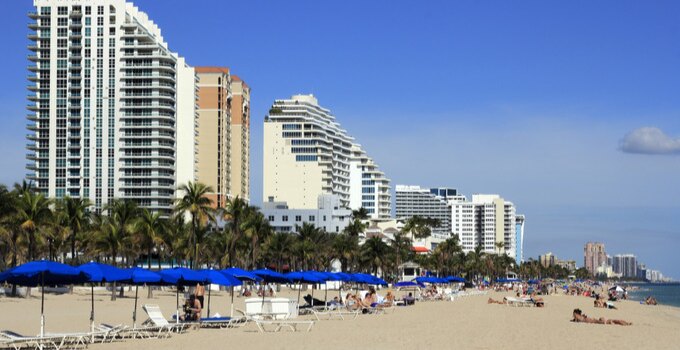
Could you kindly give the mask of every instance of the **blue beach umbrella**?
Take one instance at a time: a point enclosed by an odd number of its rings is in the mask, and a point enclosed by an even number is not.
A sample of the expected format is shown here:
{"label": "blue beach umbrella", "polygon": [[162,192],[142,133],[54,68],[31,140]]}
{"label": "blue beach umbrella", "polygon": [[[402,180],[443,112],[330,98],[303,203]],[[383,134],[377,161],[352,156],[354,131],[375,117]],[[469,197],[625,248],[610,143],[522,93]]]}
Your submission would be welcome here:
{"label": "blue beach umbrella", "polygon": [[[205,284],[215,284],[223,286],[232,287],[238,285],[242,285],[242,282],[238,279],[230,275],[221,272],[217,270],[209,269],[202,270],[197,271],[205,276]],[[207,316],[210,317],[210,312],[211,290],[209,286],[208,291]]]}
{"label": "blue beach umbrella", "polygon": [[394,287],[419,287],[424,288],[425,286],[421,283],[416,282],[412,281],[401,281],[394,284]]}
{"label": "blue beach umbrella", "polygon": [[458,276],[449,276],[445,279],[449,282],[459,282],[464,283],[467,281],[463,278]]}
{"label": "blue beach umbrella", "polygon": [[159,274],[142,268],[135,267],[123,270],[128,274],[128,278],[124,280],[121,280],[121,282],[132,285],[135,285],[135,299],[133,313],[133,328],[136,327],[136,315],[138,296],[138,286],[146,284],[147,285],[159,285],[164,284],[160,275]]}
{"label": "blue beach umbrella", "polygon": [[[299,271],[295,272],[290,272],[283,275],[292,281],[300,284],[298,290],[298,298],[297,300],[299,305],[301,289],[301,284],[303,283],[314,284],[326,282],[327,278],[322,274],[318,274],[313,271]],[[312,300],[313,298],[313,287],[312,289]]]}
{"label": "blue beach umbrella", "polygon": [[[231,276],[238,279],[243,282],[249,281],[252,282],[257,282],[262,280],[262,278],[248,271],[235,267],[224,269],[219,271],[222,273]],[[234,289],[232,285],[231,290],[231,307],[230,316],[233,317],[234,297]]]}
{"label": "blue beach umbrella", "polygon": [[[263,283],[291,283],[292,281],[284,275],[280,273],[267,269],[257,269],[250,272],[261,278]],[[263,286],[262,293],[262,305],[264,305],[265,295],[265,291]]]}
{"label": "blue beach umbrella", "polygon": [[40,260],[26,263],[11,269],[4,278],[8,283],[26,286],[41,286],[41,328],[40,335],[43,336],[45,323],[44,310],[44,285],[67,284],[73,284],[86,282],[89,276],[73,267],[60,263],[44,260]]}
{"label": "blue beach umbrella", "polygon": [[91,315],[90,313],[91,330],[94,331],[94,283],[112,282],[124,280],[130,278],[130,274],[127,270],[120,269],[110,265],[93,262],[88,262],[90,263],[83,264],[77,267],[78,270],[88,275],[88,282],[91,282]]}
{"label": "blue beach umbrella", "polygon": [[175,267],[177,268],[163,269],[158,272],[163,282],[170,285],[174,285],[177,287],[176,292],[176,309],[177,307],[176,321],[179,322],[179,286],[187,286],[205,283],[205,276],[197,271],[180,267]]}

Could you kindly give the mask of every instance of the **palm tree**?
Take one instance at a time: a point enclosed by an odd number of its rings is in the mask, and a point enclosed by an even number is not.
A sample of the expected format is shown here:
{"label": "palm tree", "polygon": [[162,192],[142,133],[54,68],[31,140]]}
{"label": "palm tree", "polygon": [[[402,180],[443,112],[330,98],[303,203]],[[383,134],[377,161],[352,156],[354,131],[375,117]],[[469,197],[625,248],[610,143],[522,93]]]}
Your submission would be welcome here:
{"label": "palm tree", "polygon": [[412,240],[403,232],[396,232],[393,237],[390,241],[390,247],[392,248],[395,259],[395,267],[398,269],[400,265],[404,262],[405,258],[408,257],[411,252]]}
{"label": "palm tree", "polygon": [[134,241],[136,245],[146,252],[147,258],[147,265],[150,270],[151,267],[151,256],[154,249],[161,246],[164,242],[163,238],[167,229],[167,221],[157,212],[152,212],[145,208],[141,209],[139,217],[134,224],[133,232],[135,232]]}
{"label": "palm tree", "polygon": [[253,269],[257,268],[257,264],[259,251],[258,250],[259,242],[267,239],[272,234],[273,230],[269,222],[265,217],[256,207],[252,207],[250,214],[245,224],[246,230],[246,236],[250,238],[251,248],[251,266]]}
{"label": "palm tree", "polygon": [[184,194],[177,202],[175,209],[180,214],[190,216],[191,222],[191,226],[190,247],[192,247],[192,256],[190,268],[193,268],[195,262],[198,258],[198,231],[203,227],[207,225],[208,221],[214,221],[214,214],[213,203],[211,199],[206,195],[215,191],[209,186],[198,182],[190,182],[180,186],[177,190]]}
{"label": "palm tree", "polygon": [[292,255],[294,243],[293,235],[283,232],[277,232],[270,236],[265,245],[265,254],[270,261],[275,262],[277,271],[281,272],[284,261]]}
{"label": "palm tree", "polygon": [[403,229],[402,227],[402,232],[411,234],[413,239],[422,239],[426,238],[430,236],[433,228],[440,226],[440,221],[437,219],[429,218],[418,216],[414,216],[406,220]]}
{"label": "palm tree", "polygon": [[58,202],[58,210],[63,214],[64,218],[65,224],[69,231],[69,238],[71,249],[71,258],[74,264],[78,263],[76,247],[78,236],[82,231],[84,226],[89,222],[89,213],[88,209],[91,205],[91,202],[85,198],[75,198],[67,197]]}
{"label": "palm tree", "polygon": [[368,211],[362,207],[357,210],[352,211],[352,219],[348,225],[343,231],[346,234],[352,236],[358,236],[362,234],[366,229],[368,227],[368,223],[363,223],[364,220],[368,219]]}
{"label": "palm tree", "polygon": [[28,260],[34,260],[35,256],[36,232],[48,223],[52,215],[50,208],[51,201],[40,194],[31,191],[27,191],[21,195],[18,202],[18,218],[20,223],[20,227],[26,234],[28,238]]}
{"label": "palm tree", "polygon": [[310,262],[314,262],[316,255],[323,245],[320,245],[324,233],[323,229],[315,227],[313,224],[304,222],[302,226],[296,226],[297,236],[297,241],[295,247],[296,254],[299,259],[300,267],[308,270]]}
{"label": "palm tree", "polygon": [[358,237],[346,234],[335,234],[333,239],[332,248],[333,256],[338,259],[341,263],[341,270],[346,271],[350,270],[356,257],[359,250],[359,242]]}
{"label": "palm tree", "polygon": [[134,225],[139,216],[139,208],[134,201],[124,200],[113,200],[106,205],[104,209],[108,213],[108,217],[103,219],[97,220],[104,225],[102,234],[107,238],[112,260],[112,264],[116,265],[118,255],[124,257],[127,253],[131,253],[135,249],[132,245],[132,240]]}
{"label": "palm tree", "polygon": [[0,185],[0,241],[2,250],[0,251],[3,257],[0,261],[0,268],[4,268],[7,263],[4,258],[7,257],[12,256],[10,266],[15,267],[17,260],[17,249],[18,231],[16,216],[17,212],[16,208],[17,204],[17,193],[14,191],[9,191],[5,185]]}
{"label": "palm tree", "polygon": [[223,217],[228,221],[226,227],[231,233],[230,240],[228,243],[229,266],[233,266],[236,256],[236,247],[237,243],[242,237],[244,229],[243,225],[247,221],[253,207],[248,206],[247,202],[238,196],[227,200],[225,207],[222,212]]}
{"label": "palm tree", "polygon": [[385,272],[389,256],[389,246],[379,237],[372,237],[367,239],[361,247],[361,259],[363,264],[370,267],[370,273],[377,274],[378,270],[381,269]]}

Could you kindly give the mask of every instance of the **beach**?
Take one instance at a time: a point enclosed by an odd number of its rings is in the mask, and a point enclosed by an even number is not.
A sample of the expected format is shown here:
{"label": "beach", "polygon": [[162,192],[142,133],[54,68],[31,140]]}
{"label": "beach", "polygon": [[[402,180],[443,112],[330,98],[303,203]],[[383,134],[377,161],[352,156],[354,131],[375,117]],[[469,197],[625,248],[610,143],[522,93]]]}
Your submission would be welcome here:
{"label": "beach", "polygon": [[[680,343],[680,308],[665,306],[646,306],[633,301],[617,302],[618,310],[599,309],[593,308],[593,299],[580,296],[554,295],[545,296],[546,308],[516,307],[487,303],[488,298],[500,299],[513,294],[509,292],[489,292],[488,295],[463,297],[454,301],[437,301],[419,302],[414,306],[398,308],[383,315],[360,315],[356,320],[318,320],[311,332],[260,333],[253,323],[237,329],[192,329],[183,334],[174,334],[168,339],[131,339],[108,344],[92,344],[90,349],[146,349],[221,348],[234,347],[292,349],[335,349],[358,348],[388,349],[401,348],[416,349],[433,348],[493,349],[502,348],[517,349],[536,348],[569,349],[611,348],[624,349],[675,349]],[[85,331],[89,329],[90,301],[90,289],[78,287],[73,294],[45,294],[46,332]],[[40,310],[40,292],[34,288],[31,299],[0,297],[0,305],[5,315],[0,322],[0,329],[9,329],[27,335],[39,334]],[[95,292],[95,318],[98,323],[131,325],[135,293],[126,289],[125,297],[110,302],[110,292],[100,291]],[[145,304],[158,304],[169,319],[175,309],[175,295],[173,291],[154,291],[153,299],[147,299],[147,289],[140,288],[137,315],[138,325],[147,318],[141,306]],[[588,316],[621,319],[633,322],[633,326],[621,326],[574,323],[570,321],[573,308],[581,308]],[[230,295],[225,292],[212,292],[211,314],[229,315]],[[297,298],[297,292],[283,288],[278,297]],[[235,308],[244,309],[244,298],[236,297]],[[316,290],[314,296],[323,298],[323,291]],[[338,291],[329,291],[329,296],[336,296]]]}

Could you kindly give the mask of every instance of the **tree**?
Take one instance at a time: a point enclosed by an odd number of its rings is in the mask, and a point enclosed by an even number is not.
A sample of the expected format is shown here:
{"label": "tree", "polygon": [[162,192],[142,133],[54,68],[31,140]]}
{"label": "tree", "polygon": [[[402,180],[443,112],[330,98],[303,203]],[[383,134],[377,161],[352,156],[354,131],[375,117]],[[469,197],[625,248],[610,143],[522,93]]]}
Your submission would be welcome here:
{"label": "tree", "polygon": [[70,241],[71,251],[71,257],[74,264],[78,264],[76,245],[79,235],[82,231],[89,221],[89,215],[88,208],[92,205],[88,199],[67,197],[58,202],[58,210],[63,217],[64,223],[68,231],[68,240]]}
{"label": "tree", "polygon": [[414,239],[422,239],[426,238],[430,236],[433,228],[440,226],[440,221],[437,219],[422,217],[417,215],[410,218],[404,223],[404,227],[402,228],[402,232],[406,233],[410,233]]}
{"label": "tree", "polygon": [[405,232],[396,232],[393,237],[390,241],[390,247],[392,248],[395,259],[395,268],[399,268],[406,259],[406,258],[412,254],[411,248],[412,246],[412,242]]}
{"label": "tree", "polygon": [[248,206],[247,202],[238,196],[227,200],[226,205],[221,214],[227,222],[225,228],[230,232],[228,246],[228,260],[230,266],[234,266],[234,262],[236,257],[236,247],[243,234],[245,221],[246,222],[253,208]]}
{"label": "tree", "polygon": [[18,237],[19,231],[17,217],[17,195],[16,191],[9,191],[6,186],[0,184],[0,252],[4,258],[0,259],[1,268],[3,269],[7,263],[6,258],[11,256],[10,266],[13,267],[17,265],[18,247]]}
{"label": "tree", "polygon": [[295,245],[295,252],[302,269],[309,269],[310,262],[314,264],[317,256],[324,245],[322,243],[324,233],[323,229],[315,227],[315,225],[306,222],[301,226],[296,226],[297,236],[297,241]]}
{"label": "tree", "polygon": [[348,271],[353,265],[359,250],[359,244],[358,237],[346,234],[336,234],[333,236],[332,249],[332,253],[335,258],[339,259],[342,271]]}
{"label": "tree", "polygon": [[153,212],[143,207],[140,211],[140,215],[134,223],[133,231],[135,234],[133,240],[137,246],[141,248],[147,255],[147,265],[150,270],[151,267],[151,256],[154,249],[164,244],[164,238],[167,228],[167,221],[157,212]]}
{"label": "tree", "polygon": [[389,246],[379,237],[372,237],[367,239],[361,248],[361,254],[360,258],[363,264],[370,267],[370,272],[376,275],[379,269],[386,271],[389,257]]}
{"label": "tree", "polygon": [[246,237],[250,238],[251,262],[251,266],[253,269],[257,268],[257,263],[259,255],[259,249],[258,251],[259,242],[264,241],[272,234],[273,230],[269,222],[261,212],[255,207],[251,207],[250,214],[247,219],[245,225],[246,230],[245,235]]}
{"label": "tree", "polygon": [[348,225],[344,228],[343,233],[348,235],[357,237],[363,233],[366,229],[368,227],[368,223],[363,222],[368,219],[368,211],[362,207],[357,210],[352,211],[352,219]]}
{"label": "tree", "polygon": [[271,261],[275,262],[277,271],[281,272],[283,264],[283,262],[291,257],[293,251],[294,241],[293,235],[282,232],[277,232],[270,236],[265,245],[265,256]]}
{"label": "tree", "polygon": [[50,208],[51,201],[40,194],[31,191],[27,191],[19,197],[18,206],[18,219],[20,223],[20,227],[27,236],[28,240],[28,260],[35,260],[36,238],[37,231],[48,223],[52,215]]}
{"label": "tree", "polygon": [[191,226],[191,235],[189,239],[189,246],[192,248],[190,268],[194,267],[195,260],[198,260],[198,238],[199,230],[207,225],[208,221],[214,221],[214,210],[212,207],[212,200],[206,195],[214,191],[210,186],[197,182],[189,182],[179,187],[178,191],[184,194],[178,200],[175,209],[180,215],[190,216]]}

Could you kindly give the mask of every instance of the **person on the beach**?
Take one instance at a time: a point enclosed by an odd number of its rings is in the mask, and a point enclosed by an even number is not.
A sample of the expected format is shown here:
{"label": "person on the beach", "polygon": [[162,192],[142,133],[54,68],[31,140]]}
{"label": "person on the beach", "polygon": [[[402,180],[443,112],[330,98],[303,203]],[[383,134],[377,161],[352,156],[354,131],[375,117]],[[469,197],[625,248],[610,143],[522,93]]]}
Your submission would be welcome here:
{"label": "person on the beach", "polygon": [[648,305],[657,305],[657,300],[652,296],[648,296],[645,300],[645,304]]}
{"label": "person on the beach", "polygon": [[409,292],[408,295],[403,297],[402,300],[403,300],[405,305],[414,305],[415,303],[415,297],[413,297],[413,293]]}
{"label": "person on the beach", "polygon": [[197,284],[195,288],[194,294],[200,303],[201,307],[205,304],[204,303],[205,287],[203,285],[199,284]]}
{"label": "person on the beach", "polygon": [[200,301],[193,295],[185,302],[184,309],[185,314],[179,318],[182,321],[200,321],[201,317],[202,309]]}
{"label": "person on the beach", "polygon": [[627,326],[633,323],[622,320],[618,320],[610,319],[608,320],[603,317],[597,319],[589,317],[582,313],[581,309],[574,309],[572,322],[584,323],[599,324],[605,324],[618,325]]}
{"label": "person on the beach", "polygon": [[378,304],[377,308],[387,308],[393,306],[395,301],[395,298],[391,291],[388,291],[382,303]]}
{"label": "person on the beach", "polygon": [[507,304],[507,298],[504,297],[501,301],[495,300],[491,298],[488,299],[487,303],[490,304],[503,304],[503,305]]}
{"label": "person on the beach", "polygon": [[347,293],[346,298],[345,296],[346,303],[347,310],[354,311],[362,308],[361,303],[359,299],[351,293]]}
{"label": "person on the beach", "polygon": [[274,297],[275,293],[272,287],[270,287],[268,292],[268,296],[270,297]]}

